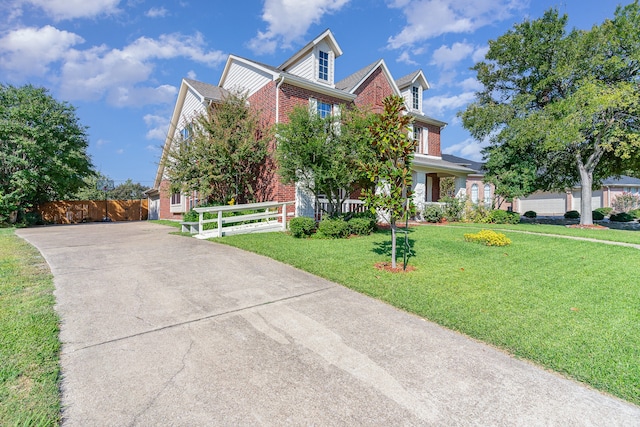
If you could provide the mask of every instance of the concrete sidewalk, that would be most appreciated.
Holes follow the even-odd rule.
[[[69,426],[250,425],[415,425],[640,426],[640,408],[592,390],[417,317],[275,261],[226,246],[168,234],[169,228],[144,222],[127,223],[105,223],[25,229],[16,232],[40,250],[53,270],[58,310],[61,318],[64,424]]]

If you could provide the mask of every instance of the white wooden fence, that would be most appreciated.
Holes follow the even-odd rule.
[[[268,202],[234,205],[203,207],[193,208],[199,215],[199,222],[182,222],[182,231],[196,234],[196,238],[204,239],[214,237],[221,237],[227,235],[274,231],[286,231],[288,217],[295,215],[292,208],[288,213],[287,206],[295,204],[294,200],[287,202]],[[245,211],[248,210],[257,210],[262,212],[231,216],[223,216],[224,213]],[[212,219],[204,219],[204,213],[218,214]],[[205,230],[205,224],[216,223],[217,227]]]

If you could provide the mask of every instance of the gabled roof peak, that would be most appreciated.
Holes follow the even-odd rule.
[[[282,64],[277,69],[285,70],[291,65],[295,63],[304,55],[310,50],[323,41],[327,42],[334,53],[335,59],[342,55],[342,50],[339,46],[332,33],[330,29],[327,29],[299,50]]]
[[[402,89],[417,82],[421,85],[424,90],[430,89],[430,87],[422,70],[417,70],[396,80],[396,83],[399,88]]]

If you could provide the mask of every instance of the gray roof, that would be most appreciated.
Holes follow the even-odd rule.
[[[484,163],[482,162],[475,161],[448,154],[442,154],[442,159],[447,161],[453,163],[463,166],[473,170],[478,174],[484,174]]]
[[[410,84],[416,76],[420,72],[419,70],[411,73],[398,79],[395,81],[398,88],[402,88]]]
[[[635,186],[640,185],[640,179],[633,177],[626,176],[622,176],[618,178],[609,178],[603,181],[603,185],[608,185],[612,186],[614,185],[619,186],[623,186],[628,185]]]
[[[201,95],[206,99],[218,101],[223,101],[224,97],[228,95],[228,91],[218,86],[216,86],[206,83],[190,79],[185,78],[184,80],[191,86]]]
[[[413,164],[417,166],[436,168],[449,171],[456,172],[462,172],[467,174],[471,174],[475,172],[471,169],[467,167],[442,159],[429,157],[415,156],[413,160]]]
[[[359,70],[334,84],[336,88],[342,90],[349,92],[354,89],[355,85],[357,85],[381,60],[377,60],[372,63],[366,66]]]

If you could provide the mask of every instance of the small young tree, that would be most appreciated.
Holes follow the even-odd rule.
[[[375,161],[362,165],[371,181],[376,184],[374,188],[367,189],[363,192],[365,199],[365,203],[371,210],[377,210],[379,215],[385,215],[390,225],[392,234],[392,268],[396,268],[396,223],[407,215],[413,210],[411,195],[412,178],[411,165],[415,151],[416,141],[409,137],[409,126],[412,122],[412,118],[404,113],[406,109],[403,98],[394,95],[383,99],[384,111],[381,115],[375,117],[374,123],[369,128],[376,157]]]
[[[210,106],[208,113],[195,118],[187,136],[175,141],[165,161],[166,170],[171,183],[172,191],[197,191],[203,201],[209,202],[226,203],[233,199],[237,203],[253,202],[258,197],[257,190],[263,176],[263,170],[268,153],[269,130],[261,124],[258,112],[249,107],[245,95],[231,94],[220,103]]]
[[[366,176],[358,164],[371,156],[371,145],[367,129],[373,116],[357,109],[345,111],[340,115],[327,116],[323,118],[310,108],[299,106],[294,108],[289,117],[289,122],[279,125],[277,131],[278,139],[277,158],[282,182],[289,184],[296,183],[313,194],[317,200],[321,194],[329,200],[329,214],[339,214],[346,198],[366,182]]]

